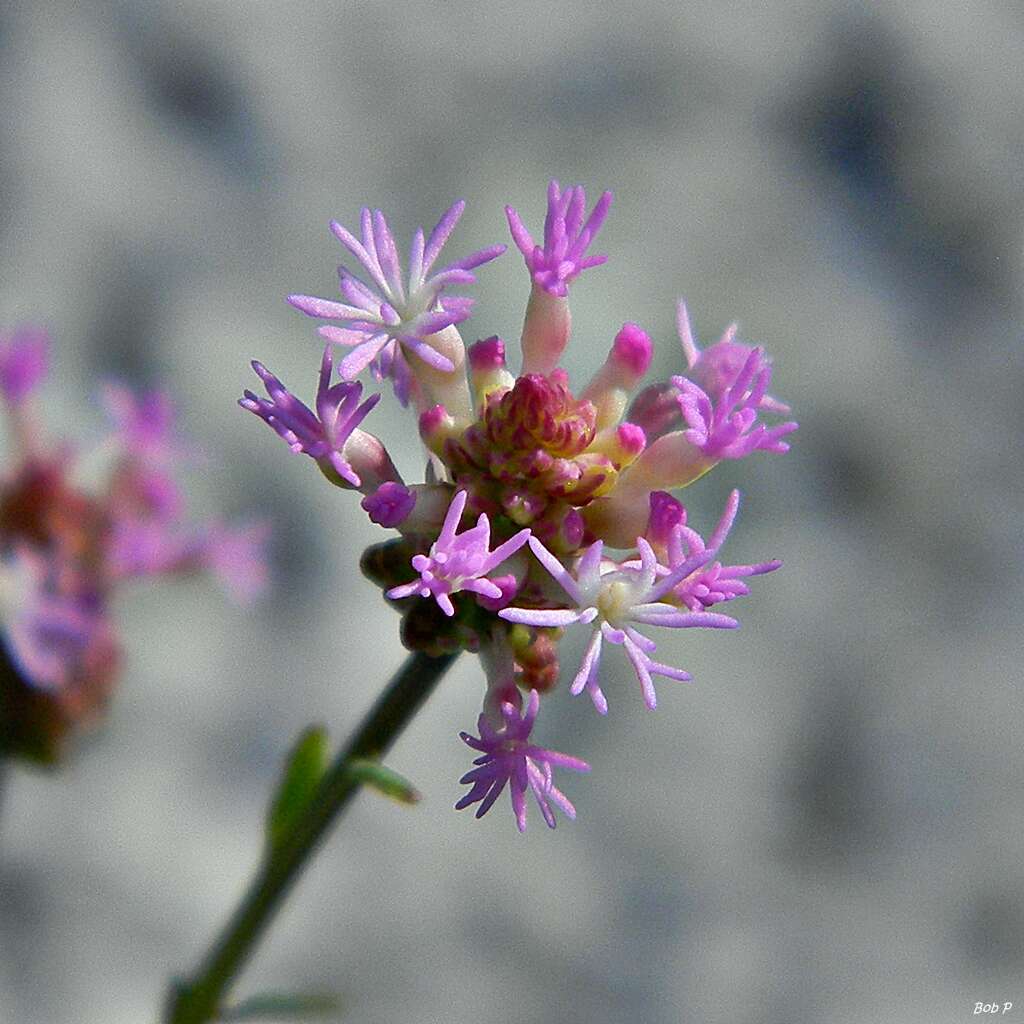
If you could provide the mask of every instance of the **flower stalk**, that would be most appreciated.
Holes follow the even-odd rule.
[[[164,1015],[165,1024],[205,1024],[218,1018],[226,994],[286,897],[328,832],[364,782],[365,776],[352,770],[352,763],[378,759],[388,750],[432,692],[458,654],[434,657],[418,652],[410,655],[323,777],[307,808],[297,819],[291,835],[275,847],[269,846],[254,880],[223,931],[190,978],[173,983]]]

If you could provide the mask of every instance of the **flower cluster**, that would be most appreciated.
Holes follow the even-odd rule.
[[[659,629],[735,628],[737,620],[714,608],[749,592],[745,579],[776,570],[780,562],[725,566],[718,557],[738,511],[739,493],[732,491],[720,521],[705,540],[687,521],[687,508],[668,492],[691,484],[723,459],[741,459],[756,451],[786,452],[794,422],[764,423],[762,417],[789,413],[788,407],[768,394],[772,367],[763,350],[737,341],[735,325],[703,352],[696,345],[685,305],[677,307],[681,373],[637,391],[652,362],[653,340],[637,323],[624,323],[614,336],[605,361],[586,385],[575,391],[559,363],[570,337],[569,286],[585,271],[607,260],[587,253],[608,213],[613,196],[604,192],[588,216],[584,189],[550,183],[542,244],[536,244],[516,210],[506,207],[509,229],[529,271],[531,287],[521,339],[522,362],[518,374],[509,369],[503,338],[492,335],[465,347],[457,325],[468,317],[472,300],[447,294],[447,286],[472,282],[471,271],[499,255],[504,246],[487,248],[428,276],[464,207],[460,201],[444,215],[425,244],[422,230],[413,237],[406,282],[390,229],[380,211],[362,210],[361,240],[334,222],[330,229],[365,270],[367,282],[339,269],[343,303],[293,294],[288,301],[310,316],[343,322],[318,328],[326,344],[314,413],[258,363],[252,364],[268,390],[267,400],[247,392],[240,404],[266,421],[297,452],[308,454],[337,487],[358,490],[371,521],[400,534],[367,550],[361,567],[401,613],[405,646],[435,655],[460,649],[479,652],[487,681],[477,736],[460,735],[480,756],[462,782],[471,786],[456,807],[478,804],[477,816],[486,812],[508,784],[518,828],[526,827],[525,793],[531,790],[548,825],[555,826],[553,806],[574,818],[574,807],[553,784],[553,767],[589,771],[587,763],[529,742],[542,697],[559,679],[559,641],[567,629],[583,626],[590,632],[581,663],[568,688],[573,696],[586,691],[598,713],[610,706],[599,679],[605,645],[622,648],[648,708],[656,707],[655,676],[688,681],[688,673],[657,659]],[[360,428],[374,400],[362,401],[358,375],[369,366],[377,380],[389,377],[402,404],[413,403],[429,460],[425,482],[407,485],[378,438]],[[332,345],[351,346],[332,384]]]
[[[130,580],[209,571],[240,601],[254,597],[265,585],[264,524],[230,526],[218,521],[198,524],[188,520],[177,470],[190,451],[176,434],[174,405],[163,392],[137,394],[121,384],[109,383],[101,396],[111,424],[107,437],[83,458],[68,444],[51,442],[44,431],[38,392],[48,369],[50,344],[45,331],[25,326],[0,337],[0,402],[6,415],[11,454],[0,475],[0,602],[3,614],[0,636],[0,756],[15,755],[50,764],[60,757],[71,734],[97,716],[107,702],[120,672],[121,646],[112,610],[114,598]],[[101,488],[85,488],[78,478],[95,474],[100,464],[106,471]]]

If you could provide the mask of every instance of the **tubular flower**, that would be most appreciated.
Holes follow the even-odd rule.
[[[418,581],[392,588],[387,596],[394,600],[417,594],[423,597],[434,597],[444,613],[451,618],[456,613],[450,595],[463,591],[470,591],[492,600],[501,600],[505,595],[501,586],[485,577],[527,543],[530,530],[522,530],[490,552],[490,524],[486,514],[480,514],[476,526],[459,534],[457,530],[466,505],[467,491],[456,492],[437,540],[432,544],[429,555],[417,554],[410,563],[421,576]]]
[[[0,361],[10,373],[0,395],[19,442],[17,453],[0,477],[0,574],[5,592],[0,627],[0,752],[49,763],[59,760],[70,737],[99,715],[113,691],[119,674],[121,645],[111,603],[131,579],[210,571],[236,597],[249,598],[265,584],[265,526],[230,527],[218,523],[194,524],[185,517],[184,499],[176,475],[176,460],[190,450],[177,436],[172,400],[161,391],[138,394],[119,384],[106,385],[102,397],[113,423],[113,434],[98,450],[108,461],[106,481],[95,494],[76,483],[80,465],[70,445],[50,445],[34,415],[26,415],[28,391],[38,384],[47,363],[45,334],[27,327],[11,336],[20,340],[20,370],[13,372],[11,351],[0,344]]]
[[[460,736],[467,745],[481,754],[473,762],[476,767],[460,779],[460,784],[468,784],[472,788],[454,805],[458,811],[479,802],[475,817],[480,818],[491,808],[507,784],[518,829],[523,833],[526,828],[526,791],[531,790],[547,825],[556,828],[553,803],[572,821],[576,815],[575,807],[553,783],[553,768],[557,767],[579,772],[590,772],[590,765],[579,759],[530,744],[529,739],[539,708],[539,693],[532,690],[522,717],[513,703],[505,702],[500,706],[504,723],[502,728],[496,730],[482,713],[478,721],[479,739],[461,731]]]
[[[370,276],[366,285],[342,270],[343,303],[293,295],[289,301],[308,314],[342,322],[319,330],[330,341],[353,347],[340,370],[346,381],[366,366],[393,377],[400,400],[415,399],[419,435],[429,454],[425,482],[405,484],[380,441],[357,428],[339,449],[360,480],[361,505],[374,523],[398,533],[366,550],[360,566],[402,616],[400,635],[405,646],[434,655],[464,650],[480,654],[486,679],[479,738],[462,737],[483,755],[464,781],[472,787],[457,805],[479,804],[483,814],[510,781],[517,825],[525,825],[525,792],[531,787],[550,825],[553,807],[572,808],[551,784],[551,766],[580,767],[583,763],[531,747],[527,741],[541,698],[559,690],[561,638],[569,626],[586,625],[590,638],[581,664],[567,682],[571,695],[586,690],[600,713],[608,711],[598,672],[605,643],[623,647],[648,708],[656,705],[653,676],[688,680],[688,673],[656,660],[657,645],[648,628],[734,628],[737,621],[709,609],[747,592],[746,578],[778,569],[779,562],[724,566],[716,556],[737,515],[737,493],[706,542],[687,522],[686,508],[669,491],[692,484],[724,458],[737,458],[756,449],[784,451],[794,422],[764,427],[757,417],[789,410],[767,394],[771,368],[763,350],[736,342],[734,328],[703,352],[696,345],[684,305],[677,312],[687,375],[643,385],[654,360],[654,341],[640,323],[618,321],[609,328],[607,356],[586,381],[574,382],[559,364],[571,335],[569,289],[581,272],[606,260],[588,252],[609,211],[612,195],[605,191],[588,215],[584,189],[550,183],[543,239],[535,243],[515,209],[506,207],[509,228],[528,269],[529,293],[520,341],[522,363],[517,375],[505,339],[485,330],[466,348],[456,328],[469,315],[469,300],[449,298],[442,286],[471,279],[470,269],[494,257],[497,246],[426,277],[463,206],[456,204],[426,241],[414,238],[407,289],[387,225],[381,214],[364,211],[360,240],[335,225],[334,231]]]
[[[254,360],[251,365],[264,384],[270,399],[264,399],[247,390],[238,404],[261,418],[285,440],[292,452],[307,454],[316,461],[329,478],[359,488],[363,482],[345,455],[345,444],[380,399],[380,395],[373,395],[361,404],[362,385],[357,382],[341,382],[331,385],[332,367],[332,351],[327,346],[322,357],[315,413],[288,391],[282,383],[260,363]]]
[[[362,209],[360,240],[335,220],[330,223],[331,231],[362,267],[372,284],[368,285],[342,266],[338,270],[343,303],[299,294],[288,296],[288,302],[311,317],[341,321],[345,327],[322,326],[318,333],[331,342],[352,347],[352,352],[340,363],[339,371],[344,380],[351,380],[371,364],[376,378],[391,377],[399,400],[405,405],[412,391],[417,361],[445,374],[456,370],[456,362],[438,350],[433,336],[467,318],[474,300],[442,294],[448,285],[475,282],[472,270],[505,252],[505,245],[492,246],[449,264],[431,275],[431,270],[466,206],[461,200],[447,210],[425,241],[422,228],[416,230],[410,247],[408,277],[404,277],[393,235],[381,210]]]

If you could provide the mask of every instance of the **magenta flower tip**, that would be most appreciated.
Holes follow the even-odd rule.
[[[626,422],[621,424],[616,431],[617,437],[623,453],[632,457],[639,455],[644,449],[646,445],[646,434],[641,427],[632,423]]]
[[[638,379],[644,376],[649,368],[653,354],[653,344],[649,336],[636,323],[625,323],[615,337],[613,345],[613,354],[632,377]]]
[[[471,369],[478,372],[501,369],[505,368],[505,346],[503,341],[500,337],[494,336],[475,343],[468,348],[468,359]]]
[[[649,497],[650,511],[647,538],[654,544],[661,546],[666,545],[676,526],[685,526],[687,515],[685,506],[665,491],[652,491]]]

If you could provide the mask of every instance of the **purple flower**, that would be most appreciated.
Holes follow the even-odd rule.
[[[361,210],[361,241],[337,222],[330,223],[331,231],[362,266],[372,283],[370,287],[343,267],[339,267],[340,289],[345,303],[304,295],[289,295],[287,301],[308,316],[341,321],[345,327],[323,326],[318,332],[329,341],[354,348],[339,366],[340,376],[350,381],[372,363],[376,378],[392,377],[399,400],[406,405],[412,388],[412,373],[406,358],[409,352],[440,372],[451,373],[455,365],[424,339],[467,318],[474,300],[442,294],[448,285],[475,282],[472,270],[504,253],[505,245],[495,245],[449,264],[430,276],[430,271],[464,210],[465,203],[459,200],[441,218],[425,242],[423,228],[417,229],[410,247],[408,277],[405,282],[393,236],[381,210]]]
[[[584,224],[586,200],[584,188],[580,185],[561,190],[558,181],[552,180],[548,189],[548,207],[545,222],[543,247],[535,244],[516,210],[506,205],[506,213],[512,237],[525,259],[526,265],[536,285],[553,295],[564,298],[568,292],[568,284],[584,270],[607,262],[607,255],[586,256],[586,251],[602,225],[612,201],[612,192],[604,192]]]
[[[734,322],[725,331],[719,341],[702,351],[698,348],[685,302],[681,298],[677,305],[677,329],[691,378],[712,398],[719,399],[734,382],[743,370],[753,350],[753,346],[735,341],[738,326]],[[791,411],[788,405],[766,394],[761,394],[757,409],[784,415]],[[769,363],[766,357],[762,362]]]
[[[167,574],[179,570],[195,555],[197,547],[196,535],[164,520],[132,516],[117,519],[112,528],[106,554],[107,572],[116,580]]]
[[[53,584],[62,575],[60,562],[50,560],[26,548],[18,548],[14,555],[14,605],[6,616],[5,639],[8,650],[27,683],[47,692],[59,692],[76,681],[80,676],[89,653],[110,635],[110,622],[92,599],[84,595],[60,593]]]
[[[354,487],[362,485],[360,478],[343,454],[345,442],[380,399],[375,394],[359,405],[363,385],[356,382],[342,381],[331,386],[332,356],[329,345],[324,351],[319,378],[315,413],[288,391],[282,383],[260,363],[254,360],[251,365],[265,386],[270,399],[262,399],[247,389],[238,404],[260,417],[278,433],[294,453],[305,453]]]
[[[155,464],[166,462],[184,453],[184,448],[175,435],[176,408],[167,393],[159,390],[137,394],[129,387],[116,383],[108,383],[103,390],[102,400],[108,414],[112,420],[117,438],[130,455]]]
[[[637,538],[641,565],[603,560],[603,542],[599,540],[585,550],[578,564],[575,577],[534,536],[528,541],[535,556],[575,604],[575,608],[563,609],[506,608],[497,614],[508,621],[539,627],[563,627],[576,623],[595,624],[579,670],[569,690],[574,696],[586,689],[599,713],[606,714],[608,705],[597,678],[603,641],[623,646],[635,672],[647,707],[653,710],[657,706],[652,673],[683,681],[691,679],[689,673],[654,661],[650,656],[656,649],[656,643],[641,633],[635,626],[735,628],[739,623],[727,616],[706,612],[685,612],[661,599],[689,574],[715,557],[715,549],[705,549],[669,570],[659,565],[651,545],[641,537]]]
[[[106,554],[107,571],[114,581],[204,570],[209,570],[232,598],[243,604],[251,602],[266,589],[268,577],[265,549],[269,534],[269,526],[263,522],[232,526],[216,522],[200,529],[188,529],[155,519],[125,518],[116,522],[112,530]]]
[[[9,404],[16,405],[21,403],[47,374],[49,361],[49,338],[47,332],[41,328],[32,326],[20,326],[9,334],[0,335],[0,392]]]
[[[372,522],[387,528],[399,526],[408,516],[415,506],[417,499],[416,493],[407,488],[403,484],[393,481],[385,481],[371,494],[362,499],[361,506],[368,514]]]
[[[211,571],[225,591],[240,604],[249,604],[266,589],[268,582],[266,547],[270,531],[269,523],[256,522],[233,526],[217,523],[208,526],[202,538],[197,561],[199,565]]]
[[[688,428],[683,437],[709,460],[742,458],[758,449],[781,453],[789,450],[789,445],[781,439],[798,428],[796,423],[791,421],[769,428],[757,421],[758,411],[766,394],[771,376],[771,367],[761,347],[752,348],[731,384],[713,398],[694,382],[680,376],[672,377],[672,383],[679,389],[678,404]]]
[[[771,560],[757,564],[724,566],[719,562],[709,562],[699,567],[673,587],[671,593],[672,598],[692,611],[696,612],[749,593],[749,587],[743,582],[743,578],[772,572],[782,566],[779,560]],[[687,563],[702,552],[719,550],[727,537],[738,512],[740,493],[733,489],[728,499],[722,516],[706,544],[697,532],[683,523],[674,527],[667,543],[668,567],[670,571]]]
[[[434,597],[446,615],[453,616],[455,612],[450,595],[463,590],[470,591],[489,599],[498,600],[505,598],[507,589],[485,577],[524,545],[530,537],[530,529],[524,529],[490,552],[490,524],[486,514],[481,514],[476,525],[460,534],[456,534],[467,500],[467,491],[459,490],[452,500],[437,540],[432,544],[429,555],[417,554],[412,560],[412,566],[422,575],[419,580],[390,589],[386,595],[393,600],[417,594],[422,597]]]
[[[553,768],[557,767],[579,772],[590,772],[590,765],[579,759],[533,745],[528,742],[539,708],[539,696],[536,690],[531,690],[525,712],[521,717],[515,706],[507,701],[500,706],[504,724],[496,730],[482,713],[478,721],[479,739],[461,731],[460,736],[465,743],[482,755],[473,760],[476,767],[460,779],[460,784],[469,784],[472,788],[454,805],[458,811],[479,801],[475,817],[480,818],[490,809],[508,782],[512,806],[519,831],[524,833],[526,826],[526,788],[532,791],[547,825],[553,829],[556,824],[552,802],[571,820],[575,820],[575,807],[553,783]]]

